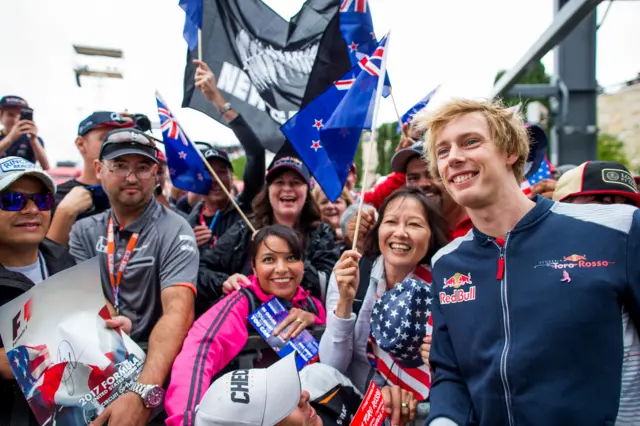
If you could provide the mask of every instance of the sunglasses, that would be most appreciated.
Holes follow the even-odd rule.
[[[54,194],[29,194],[17,192],[8,192],[0,194],[0,210],[9,211],[20,211],[25,208],[29,200],[32,200],[40,211],[49,211],[53,209],[55,201]]]

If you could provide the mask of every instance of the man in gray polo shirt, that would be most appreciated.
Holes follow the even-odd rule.
[[[158,203],[154,198],[158,161],[154,142],[142,132],[132,129],[119,129],[108,132],[95,163],[96,173],[110,201],[111,209],[77,222],[72,229],[70,240],[70,251],[78,263],[99,255],[101,261],[101,274],[103,290],[113,309],[112,314],[128,318],[132,323],[131,338],[143,346],[148,346],[147,360],[136,386],[108,407],[94,424],[146,424],[152,409],[162,404],[163,391],[161,387],[168,376],[172,364],[193,321],[193,310],[199,255],[192,229],[184,219]]]

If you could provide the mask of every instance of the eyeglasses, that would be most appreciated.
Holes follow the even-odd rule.
[[[55,202],[54,194],[30,194],[15,192],[7,192],[0,195],[0,210],[7,211],[20,211],[25,208],[29,200],[32,200],[40,211],[49,211],[53,209]]]
[[[116,163],[111,165],[107,165],[108,170],[118,177],[121,178],[128,178],[132,172],[135,175],[137,179],[144,180],[151,178],[154,174],[153,165],[142,165],[138,166],[135,170],[132,170],[130,166],[120,163]]]

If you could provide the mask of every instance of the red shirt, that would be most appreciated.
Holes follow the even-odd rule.
[[[470,217],[466,217],[456,225],[452,232],[450,232],[449,237],[449,241],[452,241],[454,239],[465,235],[472,229],[473,225],[471,221]]]

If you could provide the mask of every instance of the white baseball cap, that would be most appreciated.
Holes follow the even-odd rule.
[[[32,176],[40,180],[52,194],[56,192],[56,185],[51,176],[38,167],[34,164],[20,157],[10,156],[0,159],[0,191],[3,191],[19,179],[25,176]]]
[[[295,351],[268,368],[262,369],[237,370],[226,374],[214,382],[207,391],[196,410],[195,426],[230,426],[234,425],[251,426],[272,426],[279,422],[291,413],[299,403],[301,390],[301,386],[295,358]]]

